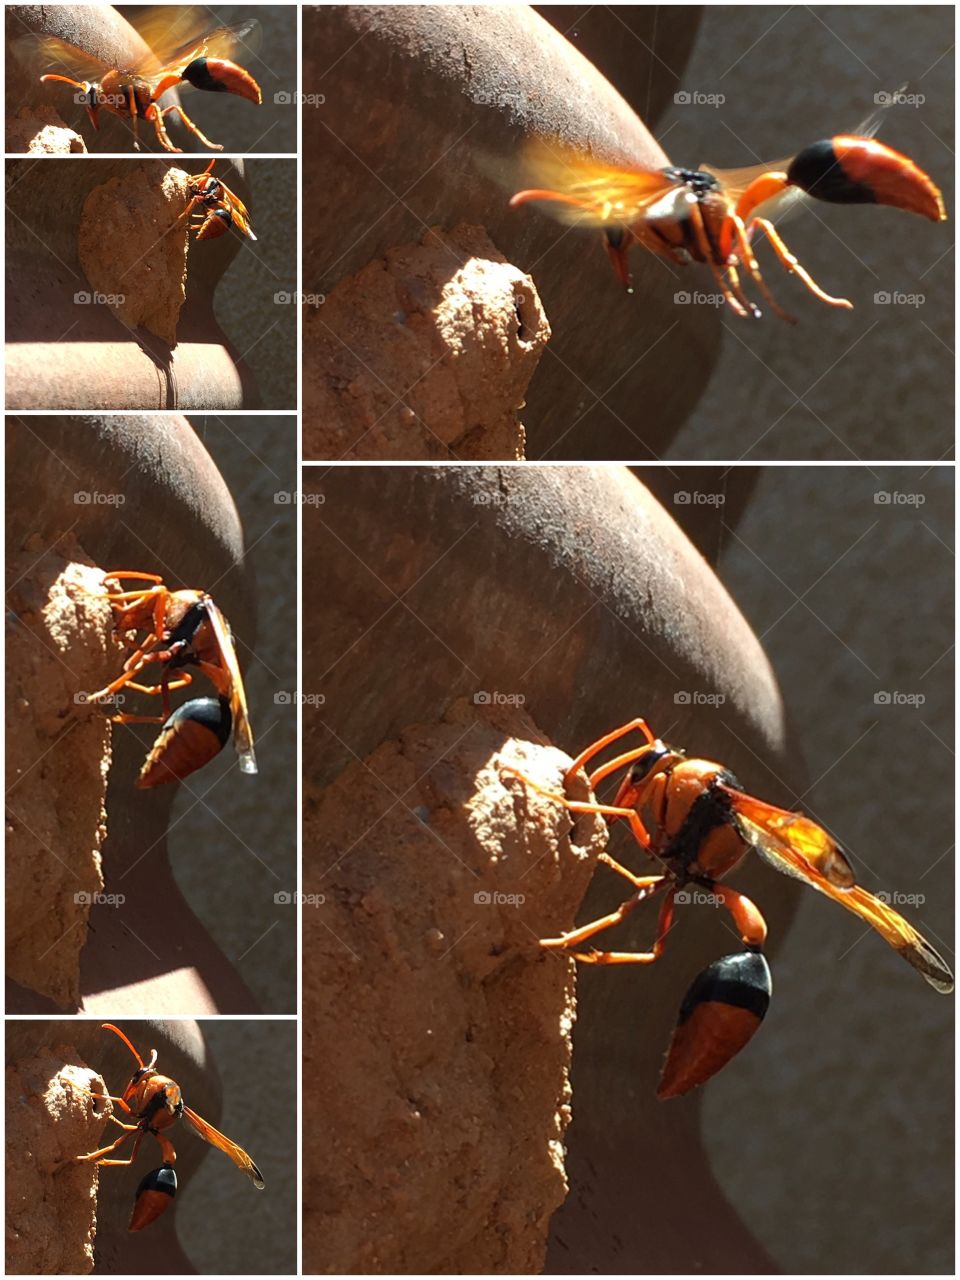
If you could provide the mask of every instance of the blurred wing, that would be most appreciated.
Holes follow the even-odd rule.
[[[17,38],[12,44],[14,55],[21,64],[30,69],[35,68],[38,75],[49,74],[64,75],[79,81],[98,82],[110,68],[96,57],[86,53],[56,36],[28,33]]]
[[[676,179],[661,171],[619,168],[603,164],[559,144],[541,142],[529,144],[525,151],[522,168],[526,177],[535,185],[514,195],[510,203],[514,206],[533,200],[541,200],[556,205],[551,211],[559,220],[572,224],[602,226],[612,222],[631,224],[648,212],[650,207],[672,190],[680,186]]]
[[[204,1140],[226,1154],[251,1180],[257,1189],[264,1189],[264,1180],[258,1168],[248,1154],[240,1147],[205,1121],[188,1107],[184,1105],[182,1111],[182,1118],[191,1129]]]
[[[209,595],[206,599],[207,613],[216,636],[221,656],[231,678],[230,700],[233,723],[234,746],[238,756],[241,771],[250,774],[258,773],[252,731],[249,721],[245,691],[229,625]]]
[[[792,157],[788,158],[738,169],[722,170],[703,164],[700,168],[716,177],[735,205],[742,193],[755,179],[766,173],[785,173]],[[756,207],[751,216],[763,217],[775,222],[782,222],[803,205],[810,202],[810,197],[797,187],[790,187],[774,198]]]
[[[137,31],[153,51],[158,64],[165,72],[181,69],[200,56],[234,61],[241,65],[253,58],[261,44],[262,30],[256,18],[234,26],[210,26],[210,18],[213,11],[202,6],[192,6],[176,9],[166,6],[159,6],[135,14],[131,20]]]
[[[832,899],[870,926],[938,991],[949,994],[953,989],[953,974],[939,954],[899,913],[855,883],[849,863],[827,832],[807,818],[763,803],[742,793],[725,788],[734,800],[734,811],[741,833],[764,859],[779,871],[802,881]]]

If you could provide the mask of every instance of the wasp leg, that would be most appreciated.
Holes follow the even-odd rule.
[[[182,149],[175,146],[168,136],[164,122],[165,112],[161,111],[154,100],[147,109],[144,117],[153,124],[157,139],[165,151],[176,153],[181,153]]]
[[[605,735],[583,750],[568,768],[564,778],[565,785],[595,756],[608,745],[635,730],[640,731],[646,739],[648,745],[652,745],[656,740],[645,720],[641,718],[636,718]]]
[[[797,319],[780,307],[773,297],[760,271],[759,264],[754,254],[742,219],[737,214],[731,214],[730,219],[733,224],[741,262],[745,263],[750,274],[768,304],[775,313],[790,324],[795,324]]]
[[[725,299],[735,313],[744,319],[751,313],[744,304],[732,291],[722,268],[716,261],[716,252],[710,242],[705,229],[699,205],[695,204],[691,206],[690,221],[701,257],[708,266]]]
[[[815,296],[830,306],[847,309],[853,309],[853,304],[848,300],[831,296],[824,292],[800,264],[796,257],[791,253],[771,222],[764,218],[755,218],[746,229],[747,235],[751,234],[754,228],[764,231],[774,252],[786,270],[792,274],[796,274],[808,289]]]
[[[661,875],[636,878],[637,892],[624,902],[614,911],[555,938],[540,939],[540,945],[546,949],[568,949],[578,945],[599,933],[616,925],[626,918],[644,901],[665,887],[667,877]]]
[[[731,260],[726,269],[730,288],[754,318],[761,318],[762,312],[759,307],[747,298],[740,281],[740,277],[735,263]]]
[[[116,1139],[113,1143],[98,1150],[85,1155],[73,1157],[72,1163],[92,1162],[105,1165],[127,1165],[132,1163],[137,1156],[142,1140],[143,1132],[138,1124],[128,1129]],[[137,1140],[129,1158],[123,1159],[112,1159],[106,1158],[122,1144],[128,1140],[132,1133],[139,1131]]]
[[[579,813],[592,813],[600,815],[620,817],[627,820],[636,839],[644,848],[648,848],[650,843],[648,835],[639,814],[635,810],[594,803],[571,801],[566,796],[549,791],[511,766],[501,764],[501,770],[518,778],[533,790],[563,806],[567,810]]]
[[[664,900],[659,915],[656,939],[650,952],[621,952],[593,950],[588,952],[568,951],[579,963],[598,965],[645,964],[654,963],[662,954],[667,936],[671,928],[675,905],[673,895]],[[598,927],[591,931],[596,933],[616,923],[631,911],[639,902],[671,884],[671,877],[652,877],[651,880],[660,880],[661,884],[652,886],[647,893],[641,891],[602,921],[592,922]],[[589,925],[583,929],[592,929]],[[574,932],[581,933],[582,929]]]
[[[125,579],[150,582],[155,585],[161,585],[164,579],[159,575],[141,571],[124,571],[111,571],[104,573],[103,577],[105,581],[111,579],[119,581]]]
[[[203,145],[212,150],[223,150],[222,144],[216,144],[209,140],[177,103],[169,107],[163,109],[160,115],[165,116],[174,110],[178,113],[183,124]]]

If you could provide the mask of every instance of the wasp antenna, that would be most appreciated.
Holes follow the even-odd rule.
[[[125,1044],[133,1055],[139,1067],[143,1070],[144,1064],[140,1055],[124,1032],[114,1025],[108,1023],[106,1024],[101,1024],[101,1028],[112,1032],[118,1036]],[[157,1055],[156,1050],[154,1050],[150,1066],[154,1065]]]

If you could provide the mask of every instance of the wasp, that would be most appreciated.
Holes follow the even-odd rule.
[[[260,86],[250,73],[231,59],[242,50],[251,51],[259,40],[260,24],[252,19],[238,26],[219,26],[191,36],[168,52],[152,53],[127,68],[112,67],[55,36],[29,35],[22,41],[34,53],[38,52],[44,65],[60,67],[71,74],[49,72],[40,76],[42,83],[59,82],[76,89],[94,128],[99,130],[99,112],[104,109],[131,122],[135,149],[139,149],[139,123],[142,119],[153,126],[158,143],[169,152],[179,152],[166,131],[165,118],[172,112],[177,112],[183,125],[207,148],[221,151],[223,146],[209,140],[178,104],[163,108],[158,104],[165,93],[176,86],[191,87],[206,91],[233,93],[260,106],[262,99]],[[179,28],[191,20],[188,10],[179,23],[167,8],[137,25],[147,44],[158,49],[169,46]]]
[[[771,973],[763,952],[767,930],[761,911],[748,897],[720,881],[739,866],[751,848],[777,870],[805,882],[867,923],[940,993],[951,993],[954,980],[950,968],[923,936],[896,911],[856,883],[854,872],[842,848],[824,829],[802,814],[781,809],[747,794],[731,771],[716,762],[695,758],[655,737],[644,719],[634,719],[588,746],[573,762],[564,775],[564,787],[604,749],[633,732],[640,731],[645,743],[617,756],[588,774],[592,792],[606,777],[626,769],[612,805],[572,801],[564,795],[550,792],[507,765],[502,769],[570,811],[603,815],[610,824],[624,819],[641,847],[663,867],[662,874],[638,877],[603,851],[599,859],[632,884],[633,892],[615,911],[557,937],[539,940],[542,947],[593,965],[651,964],[661,957],[677,905],[698,891],[729,912],[745,949],[715,961],[696,977],[683,1000],[656,1094],[661,1100],[679,1096],[705,1083],[743,1049],[762,1023],[772,995]],[[655,940],[649,952],[621,952],[582,948],[591,939],[627,918],[643,901],[662,896]]]
[[[147,1133],[155,1138],[161,1149],[162,1165],[144,1176],[137,1189],[128,1230],[134,1232],[142,1230],[158,1218],[170,1205],[177,1192],[176,1153],[172,1143],[165,1133],[177,1120],[181,1120],[202,1139],[226,1154],[249,1178],[258,1191],[264,1189],[263,1176],[255,1163],[245,1151],[184,1104],[180,1087],[175,1081],[156,1070],[157,1050],[152,1051],[150,1061],[146,1064],[124,1032],[114,1024],[101,1024],[102,1029],[116,1034],[131,1052],[138,1066],[120,1097],[90,1092],[91,1098],[113,1102],[136,1123],[126,1123],[111,1114],[108,1118],[125,1131],[113,1143],[85,1155],[74,1157],[72,1162],[114,1166],[133,1164]],[[133,1151],[127,1159],[112,1158],[114,1152],[134,1134]]]
[[[709,268],[725,300],[737,316],[760,318],[761,310],[745,293],[740,274],[744,271],[773,311],[791,324],[796,321],[773,298],[760,271],[752,242],[763,232],[780,264],[822,302],[834,308],[853,309],[848,299],[833,297],[820,288],[784,243],[773,222],[808,197],[835,204],[887,204],[939,222],[947,217],[940,190],[912,160],[875,139],[879,113],[853,133],[815,142],[788,159],[735,170],[670,167],[658,170],[616,168],[570,151],[559,144],[533,143],[527,151],[527,164],[538,186],[516,193],[509,202],[512,208],[533,200],[551,203],[561,221],[604,229],[606,249],[616,275],[629,293],[633,291],[628,251],[637,244],[673,264],[704,263]]]
[[[242,201],[220,179],[212,176],[215,158],[209,164],[202,174],[189,176],[188,181],[189,196],[188,203],[181,217],[189,216],[197,241],[218,237],[232,227],[246,237],[256,242],[257,238],[250,225],[248,212]]]
[[[162,729],[146,760],[136,783],[144,789],[186,777],[217,755],[232,734],[242,773],[257,773],[253,735],[248,716],[246,696],[229,624],[209,594],[196,589],[169,590],[157,574],[120,570],[104,574],[104,584],[116,587],[99,595],[112,605],[115,633],[134,637],[120,675],[106,687],[88,696],[88,702],[110,701],[122,688],[163,698],[164,716],[146,716],[118,713],[111,717],[115,722],[161,724]],[[192,665],[213,684],[219,697],[191,699],[173,712],[169,694],[193,683]],[[158,663],[162,667],[158,684],[142,684],[145,671]],[[149,584],[128,590],[120,589],[125,581]]]

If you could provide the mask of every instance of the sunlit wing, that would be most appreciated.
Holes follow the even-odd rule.
[[[39,74],[60,74],[82,82],[98,82],[111,68],[97,58],[55,36],[29,32],[17,38],[12,45],[17,60]]]
[[[603,226],[612,222],[628,224],[636,221],[654,204],[679,184],[663,172],[652,170],[619,168],[595,161],[560,144],[538,141],[528,145],[524,152],[522,171],[531,186],[512,197],[511,205],[537,200],[549,203],[553,215],[562,221],[574,224]]]
[[[157,67],[165,73],[181,69],[198,57],[231,60],[243,65],[254,57],[261,43],[262,31],[258,20],[251,19],[234,26],[211,26],[210,19],[213,11],[203,6],[187,6],[176,9],[166,6],[159,6],[132,14],[131,23],[154,53]]]
[[[855,883],[852,869],[829,834],[807,818],[766,804],[742,793],[725,788],[734,799],[734,813],[741,833],[764,859],[779,871],[802,881],[832,899],[870,926],[938,991],[948,993],[953,990],[954,980],[949,966],[920,933],[893,909]]]
[[[257,1189],[264,1189],[264,1181],[261,1172],[247,1153],[188,1107],[183,1105],[182,1119],[198,1136],[224,1153],[249,1177]]]
[[[228,199],[234,223],[243,234],[252,240],[258,240],[250,224],[250,217],[246,207],[237,195],[225,185],[221,183],[225,194]]]
[[[207,614],[214,632],[221,655],[231,679],[230,699],[233,722],[233,739],[241,771],[248,774],[258,773],[254,747],[253,733],[249,722],[245,690],[229,625],[217,606],[210,597],[206,597]]]

